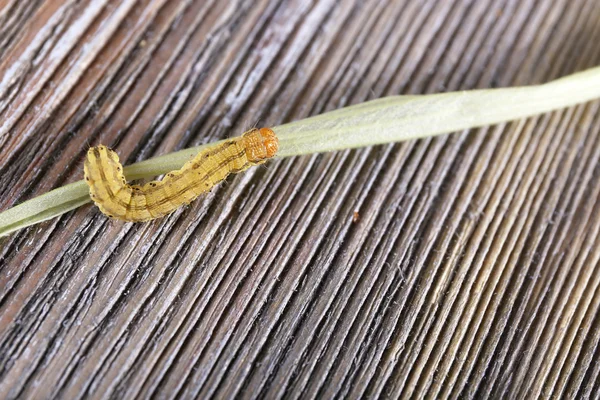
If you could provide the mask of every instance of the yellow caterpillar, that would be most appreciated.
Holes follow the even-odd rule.
[[[90,196],[101,211],[109,217],[134,222],[141,222],[151,220],[169,214],[181,206],[189,203],[224,179],[230,174],[242,171],[254,165],[261,164],[274,156],[278,149],[278,139],[273,131],[268,128],[255,129],[245,132],[242,136],[230,139],[221,144],[209,147],[200,152],[180,169],[166,174],[162,181],[153,181],[143,185],[129,185],[126,180],[117,154],[109,148],[102,145],[89,149],[84,165],[85,179],[90,189]]]

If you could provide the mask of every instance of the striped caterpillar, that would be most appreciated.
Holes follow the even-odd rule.
[[[111,149],[102,145],[89,149],[84,165],[85,179],[90,189],[90,196],[101,211],[109,217],[132,222],[148,221],[169,214],[181,206],[186,205],[224,179],[231,173],[236,173],[247,169],[252,166],[261,164],[274,156],[278,149],[278,138],[270,128],[254,128],[237,137],[207,148],[200,152],[180,169],[166,174],[161,181],[153,181],[142,185],[129,185],[126,180],[117,154]]]

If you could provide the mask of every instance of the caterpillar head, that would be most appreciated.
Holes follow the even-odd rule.
[[[244,133],[243,137],[246,150],[246,155],[249,161],[253,163],[261,163],[274,156],[278,149],[278,139],[272,129],[266,128],[256,129],[256,128]]]

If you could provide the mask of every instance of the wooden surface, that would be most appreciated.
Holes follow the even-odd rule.
[[[0,398],[147,398],[229,398],[434,397],[583,398],[600,396],[600,144],[599,101],[523,121],[402,144],[279,160],[228,180],[209,195],[168,217],[145,225],[110,221],[90,205],[0,240]],[[114,147],[126,163],[241,133],[250,126],[271,126],[381,96],[539,83],[600,64],[600,3],[596,0],[317,1],[5,0],[0,2],[0,210],[82,177],[82,158],[89,146],[101,143]]]

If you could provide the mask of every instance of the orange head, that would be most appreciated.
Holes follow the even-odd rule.
[[[255,128],[243,134],[243,139],[245,143],[246,155],[249,161],[253,163],[261,163],[274,156],[278,149],[278,139],[273,131],[268,128],[255,129]]]

